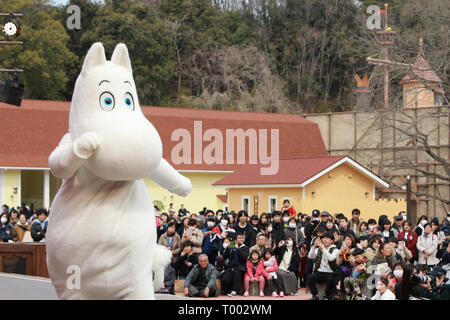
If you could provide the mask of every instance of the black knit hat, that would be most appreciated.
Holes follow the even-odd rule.
[[[358,255],[364,254],[364,250],[363,250],[359,248],[355,248],[353,252],[352,251],[352,256],[356,257]]]

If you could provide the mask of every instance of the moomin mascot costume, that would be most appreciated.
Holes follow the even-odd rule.
[[[49,158],[50,171],[56,176],[63,179],[63,183],[52,204],[46,241],[48,270],[59,299],[155,299],[154,292],[162,286],[165,266],[171,262],[171,251],[156,243],[156,226],[153,203],[143,179],[148,177],[171,192],[185,197],[193,190],[190,180],[178,173],[162,156],[162,143],[157,131],[143,114],[139,104],[127,48],[123,43],[116,46],[110,62],[106,60],[103,45],[95,42],[88,52],[81,71],[75,85],[69,118],[69,129]],[[78,275],[78,281],[72,280]]]

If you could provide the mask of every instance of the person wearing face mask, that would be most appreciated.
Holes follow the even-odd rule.
[[[0,237],[3,242],[7,242],[12,241],[14,235],[13,233],[13,229],[10,223],[9,222],[8,213],[5,212],[1,214],[0,221]]]
[[[388,287],[389,282],[387,278],[382,277],[377,283],[376,286],[377,291],[375,295],[370,299],[372,300],[396,300],[396,298],[394,294]]]
[[[450,212],[447,212],[447,215],[445,219],[442,224],[441,229],[445,236],[448,237],[450,234]]]
[[[217,223],[215,227],[213,227],[212,232],[219,234],[221,239],[225,239],[227,236],[227,230],[230,230],[231,228],[230,224],[229,223],[229,216],[225,214],[221,216],[221,218],[218,224]]]
[[[410,251],[412,256],[408,262],[412,263],[417,260],[417,242],[418,238],[417,234],[413,231],[411,230],[411,226],[409,222],[404,220],[402,224],[403,230],[404,231],[398,234],[397,239],[405,239],[406,241],[406,246]]]
[[[295,240],[298,245],[299,248],[303,247],[305,243],[305,240],[303,236],[298,227],[297,221],[295,217],[291,217],[287,222],[287,226],[284,231],[286,240],[289,236],[290,237]]]
[[[294,239],[288,236],[285,241],[281,240],[278,245],[273,252],[277,259],[278,266],[278,270],[276,273],[278,279],[280,279],[280,283],[282,283],[283,292],[287,295],[298,295],[298,279],[297,279],[300,263],[300,255],[296,244]]]
[[[428,223],[428,219],[426,215],[422,215],[418,220],[417,226],[415,230],[414,230],[418,237],[421,236],[424,230],[424,226]]]
[[[287,228],[287,227],[290,217],[289,213],[286,211],[282,213],[282,222],[283,228]]]
[[[216,220],[214,216],[209,216],[206,222],[206,227],[202,229],[204,235],[202,248],[202,252],[208,256],[208,259],[214,263],[219,252],[221,244],[221,233],[213,231],[216,226]]]
[[[269,248],[273,249],[275,246],[276,245],[274,239],[272,235],[273,227],[272,223],[268,223],[262,226],[261,233],[263,233],[266,237],[266,247]]]

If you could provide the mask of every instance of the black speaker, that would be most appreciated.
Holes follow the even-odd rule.
[[[8,79],[4,82],[0,83],[0,102],[2,102],[20,107],[23,98],[24,92],[24,84],[17,81],[10,79]]]

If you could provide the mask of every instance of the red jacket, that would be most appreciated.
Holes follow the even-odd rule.
[[[406,238],[407,244],[407,248],[410,250],[413,257],[417,257],[417,248],[416,248],[418,237],[415,231],[409,231],[408,236],[407,240]],[[402,232],[398,234],[397,239],[401,239],[405,238],[405,232]]]
[[[258,277],[261,275],[265,276],[263,277],[268,277],[269,275],[269,274],[265,269],[263,261],[263,259],[259,259],[261,260],[258,262],[255,274],[253,274],[253,263],[249,260],[247,260],[247,274],[250,278],[254,277]]]
[[[297,213],[293,206],[292,205],[290,206],[286,209],[287,208],[282,207],[280,211],[283,213],[284,211],[288,211],[290,215],[290,217],[294,217],[297,218]]]

